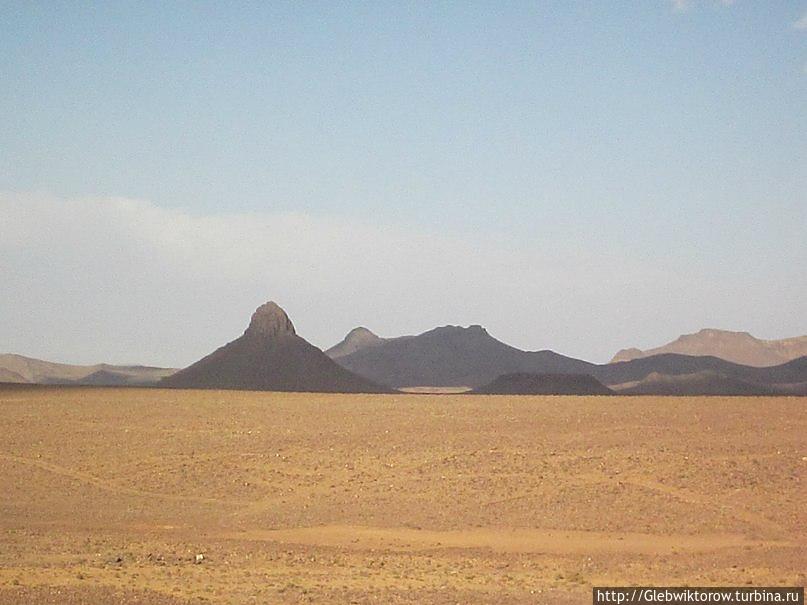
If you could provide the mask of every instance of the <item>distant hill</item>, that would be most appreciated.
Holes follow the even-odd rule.
[[[684,395],[691,396],[714,395],[743,395],[747,396],[780,394],[778,390],[770,386],[751,383],[707,370],[700,372],[675,376],[662,375],[657,373],[652,373],[642,380],[618,390],[619,394],[646,395]]]
[[[768,367],[751,367],[708,356],[699,357],[676,354],[666,354],[609,364],[594,364],[550,351],[523,351],[495,339],[481,326],[460,327],[444,326],[407,339],[392,339],[335,359],[339,364],[353,372],[377,383],[397,388],[422,386],[443,387],[467,386],[476,389],[491,382],[501,375],[516,373],[547,374],[588,374],[608,386],[640,381],[653,373],[674,376],[708,371],[754,384],[797,383],[807,382],[807,356],[778,366]]]
[[[74,365],[50,362],[14,354],[0,354],[0,382],[21,382],[41,384],[85,384],[108,385],[147,385],[154,384],[163,378],[174,373],[176,369],[144,366],[120,366],[107,364],[85,365]]]
[[[545,374],[513,373],[500,376],[490,383],[472,391],[472,393],[483,394],[539,395],[610,395],[615,394],[593,377],[585,374]]]
[[[168,387],[327,392],[387,392],[393,389],[442,392],[446,389],[503,389],[540,391],[556,384],[543,377],[544,384],[523,377],[494,382],[505,375],[586,375],[621,393],[674,394],[807,394],[807,355],[776,365],[746,365],[711,355],[645,352],[633,359],[598,365],[549,351],[523,351],[495,339],[482,326],[442,326],[413,337],[381,338],[365,328],[356,328],[326,354],[297,335],[286,313],[272,302],[259,307],[243,335],[182,371],[166,368],[101,364],[86,366],[55,363],[12,354],[0,354],[0,383],[15,383],[116,386],[148,386],[157,384]],[[759,341],[746,334],[704,330],[693,336],[698,341],[780,343],[765,349],[789,355],[797,353],[803,337],[781,341]]]
[[[100,370],[89,375],[77,382],[83,385],[110,386],[125,386],[131,384],[127,380],[125,376],[106,370]]]
[[[381,338],[365,327],[357,327],[350,331],[341,342],[326,350],[325,352],[330,358],[335,359],[354,353],[360,350],[380,345],[393,340],[408,338],[410,337],[405,336],[394,339]]]
[[[713,329],[703,329],[696,333],[682,335],[674,341],[660,347],[644,351],[634,348],[620,350],[612,359],[612,363],[667,353],[674,353],[695,356],[712,356],[745,365],[763,367],[779,365],[800,357],[807,355],[807,335],[780,340],[760,340],[746,332],[737,332]]]
[[[707,371],[755,384],[778,384],[799,383],[807,381],[807,356],[777,366],[763,367],[755,367],[738,364],[710,356],[692,356],[668,353],[624,362],[613,363],[596,366],[591,373],[606,384],[614,385],[641,380],[654,373],[670,376],[679,376]]]
[[[28,382],[19,374],[5,368],[0,368],[0,383],[24,383]]]
[[[243,335],[190,366],[163,380],[161,386],[179,388],[236,389],[281,391],[367,393],[386,392],[384,388],[354,374],[338,365],[320,350],[298,336],[291,321],[283,310],[273,302],[268,302],[257,309]]]

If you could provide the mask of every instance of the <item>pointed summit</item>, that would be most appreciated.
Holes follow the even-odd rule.
[[[313,392],[377,393],[390,391],[354,374],[338,365],[318,349],[297,335],[291,321],[283,310],[274,302],[267,302],[255,311],[248,327],[243,335],[190,366],[163,380],[161,386],[179,388],[232,389]]]
[[[365,348],[377,346],[387,341],[387,339],[381,338],[365,327],[356,327],[349,332],[341,342],[335,345],[326,351],[326,354],[333,359],[343,357]]]
[[[274,302],[269,301],[256,309],[251,318],[250,324],[245,332],[248,335],[258,335],[271,338],[286,336],[292,336],[296,334],[293,324],[283,309]]]
[[[351,340],[359,338],[368,338],[375,339],[380,338],[366,327],[360,326],[351,330],[346,336],[345,340]]]

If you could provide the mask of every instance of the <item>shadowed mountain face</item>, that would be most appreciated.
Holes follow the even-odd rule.
[[[696,356],[671,353],[642,356],[628,361],[597,365],[548,351],[525,352],[493,338],[482,326],[445,326],[414,336],[382,339],[363,327],[352,330],[342,342],[329,350],[330,357],[298,336],[286,313],[272,302],[257,309],[244,335],[184,370],[138,366],[116,366],[104,364],[81,366],[54,363],[13,355],[0,355],[0,383],[75,384],[114,386],[160,385],[170,387],[336,392],[384,392],[389,387],[480,388],[505,375],[586,375],[623,393],[672,394],[807,394],[807,355],[776,366],[752,367],[712,356]],[[499,383],[490,388],[541,391],[541,384],[511,377],[509,386]],[[787,351],[792,355],[800,339],[788,339]],[[743,333],[741,340],[755,339]],[[703,331],[696,336],[719,331]]]
[[[379,383],[395,387],[432,386],[467,386],[475,388],[491,382],[500,375],[516,372],[559,373],[586,373],[595,365],[563,356],[550,351],[525,352],[505,344],[489,335],[480,325],[466,327],[448,326],[437,328],[417,336],[395,339],[337,358],[337,362],[345,368]]]
[[[607,384],[613,385],[641,380],[654,373],[670,376],[679,376],[707,371],[724,376],[755,384],[793,384],[807,381],[807,356],[777,366],[767,367],[752,367],[734,363],[714,357],[706,356],[699,357],[673,354],[662,354],[629,361],[597,366],[592,374]]]
[[[75,365],[50,362],[13,354],[1,354],[0,359],[0,382],[14,382],[44,384],[87,384],[111,386],[124,385],[153,385],[161,379],[174,373],[176,369],[141,366],[123,366],[104,364],[88,365]]]
[[[500,376],[490,383],[471,392],[481,394],[537,395],[612,395],[613,392],[591,376],[582,374],[544,374],[514,373]]]
[[[273,302],[268,302],[257,309],[253,315],[249,326],[241,337],[217,350],[201,360],[162,381],[161,386],[181,388],[202,388],[314,392],[343,392],[348,393],[369,392],[385,392],[383,388],[342,368],[321,351],[297,335],[292,323],[284,311]]]
[[[612,363],[667,353],[674,353],[693,356],[712,356],[745,365],[762,367],[779,365],[800,357],[807,355],[807,336],[803,336],[780,340],[760,340],[745,332],[738,332],[710,329],[703,329],[696,333],[683,335],[674,341],[660,347],[644,351],[634,348],[620,350],[612,359]]]
[[[665,354],[623,362],[599,365],[568,357],[549,351],[526,352],[502,343],[491,336],[480,326],[463,327],[445,326],[407,339],[392,339],[373,347],[361,349],[336,360],[340,365],[375,382],[395,387],[438,386],[443,387],[466,386],[478,388],[505,374],[520,373],[543,374],[588,374],[608,386],[639,381],[654,373],[673,376],[707,371],[755,384],[794,383],[807,382],[807,356],[779,366],[759,368],[741,365],[713,357],[697,357],[674,354]]]
[[[618,393],[622,394],[643,395],[664,395],[687,396],[718,395],[757,396],[783,394],[785,392],[768,385],[755,384],[706,370],[692,374],[674,376],[662,375],[654,372],[642,380],[620,389]]]

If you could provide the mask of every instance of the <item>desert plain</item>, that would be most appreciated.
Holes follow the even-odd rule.
[[[57,387],[5,387],[0,394],[0,604],[365,603],[591,603],[591,585],[804,585],[807,581],[807,399],[785,397],[575,397],[400,394],[394,395],[333,395],[215,391]]]

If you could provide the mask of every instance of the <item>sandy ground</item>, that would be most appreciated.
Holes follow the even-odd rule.
[[[591,603],[591,585],[627,584],[688,585],[804,585],[807,580],[807,398],[725,398],[517,397],[453,395],[322,395],[110,389],[28,389],[0,390],[0,604],[355,603]]]

